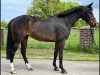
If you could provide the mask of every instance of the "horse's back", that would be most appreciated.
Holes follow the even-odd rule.
[[[15,26],[15,23],[18,27],[19,24],[22,24],[26,22],[30,17],[29,15],[22,15],[17,17],[16,17],[11,20],[10,23],[11,26]]]

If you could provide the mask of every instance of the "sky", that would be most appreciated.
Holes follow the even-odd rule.
[[[18,16],[26,14],[27,9],[31,6],[31,4],[32,0],[1,0],[1,21],[7,21],[8,22],[12,19]],[[78,2],[82,5],[87,5],[93,2],[94,2],[93,7],[93,12],[95,17],[98,22],[99,20],[99,0],[61,0],[65,2],[68,1],[74,1]]]

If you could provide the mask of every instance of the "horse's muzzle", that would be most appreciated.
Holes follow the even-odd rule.
[[[92,19],[92,21],[91,19],[89,23],[91,28],[94,28],[97,24],[96,20],[94,19]]]

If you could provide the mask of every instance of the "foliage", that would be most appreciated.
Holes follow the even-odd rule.
[[[32,2],[32,6],[28,8],[27,13],[27,14],[32,15],[34,15],[42,18],[46,18],[55,14],[56,14],[60,12],[62,12],[73,7],[81,5],[79,3],[75,2],[70,2],[64,3],[66,2],[62,2],[59,0],[33,0]]]
[[[67,39],[65,43],[64,50],[67,51],[79,52],[80,51],[92,54],[98,53],[99,49],[99,34],[98,36],[99,32],[99,29],[98,28],[94,30],[94,38],[97,46],[89,47],[88,46],[82,49],[80,47],[80,31],[77,29],[71,29],[70,35],[68,39]],[[45,50],[49,49],[54,50],[55,44],[54,42],[42,42],[35,40],[34,39],[29,37],[28,42],[28,47],[26,48],[30,49],[34,49],[32,50],[36,49],[40,49]],[[7,37],[5,33],[4,35],[4,48],[7,48],[5,47],[6,45],[6,39]],[[3,32],[6,33],[7,33],[7,31]]]
[[[87,21],[82,20],[82,18],[79,19],[79,20],[75,22],[75,26],[78,27],[85,26],[89,25],[85,22]]]
[[[0,45],[0,50],[4,51],[3,50],[5,49],[3,45]]]
[[[33,0],[32,2],[32,6],[28,8],[27,13],[27,14],[40,17],[41,18],[46,18],[53,15],[58,13],[61,12],[62,12],[68,9],[78,6],[80,6],[80,4],[76,2],[72,1],[74,2],[68,1],[70,2],[62,2],[59,0]],[[87,25],[87,23],[81,19],[79,19],[75,24],[75,26],[79,26],[78,27]]]
[[[2,21],[1,24],[2,29],[3,28],[7,28],[8,27],[8,23],[6,21]]]

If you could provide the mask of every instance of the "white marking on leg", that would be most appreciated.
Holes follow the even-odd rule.
[[[14,69],[14,67],[13,63],[10,63],[11,71],[15,70]]]
[[[26,63],[26,67],[27,66],[29,71],[32,71],[33,70],[29,63]]]
[[[28,68],[32,68],[31,67],[29,63],[26,63],[26,65]]]
[[[16,73],[16,71],[15,71],[13,63],[10,63],[11,71],[12,73]]]

